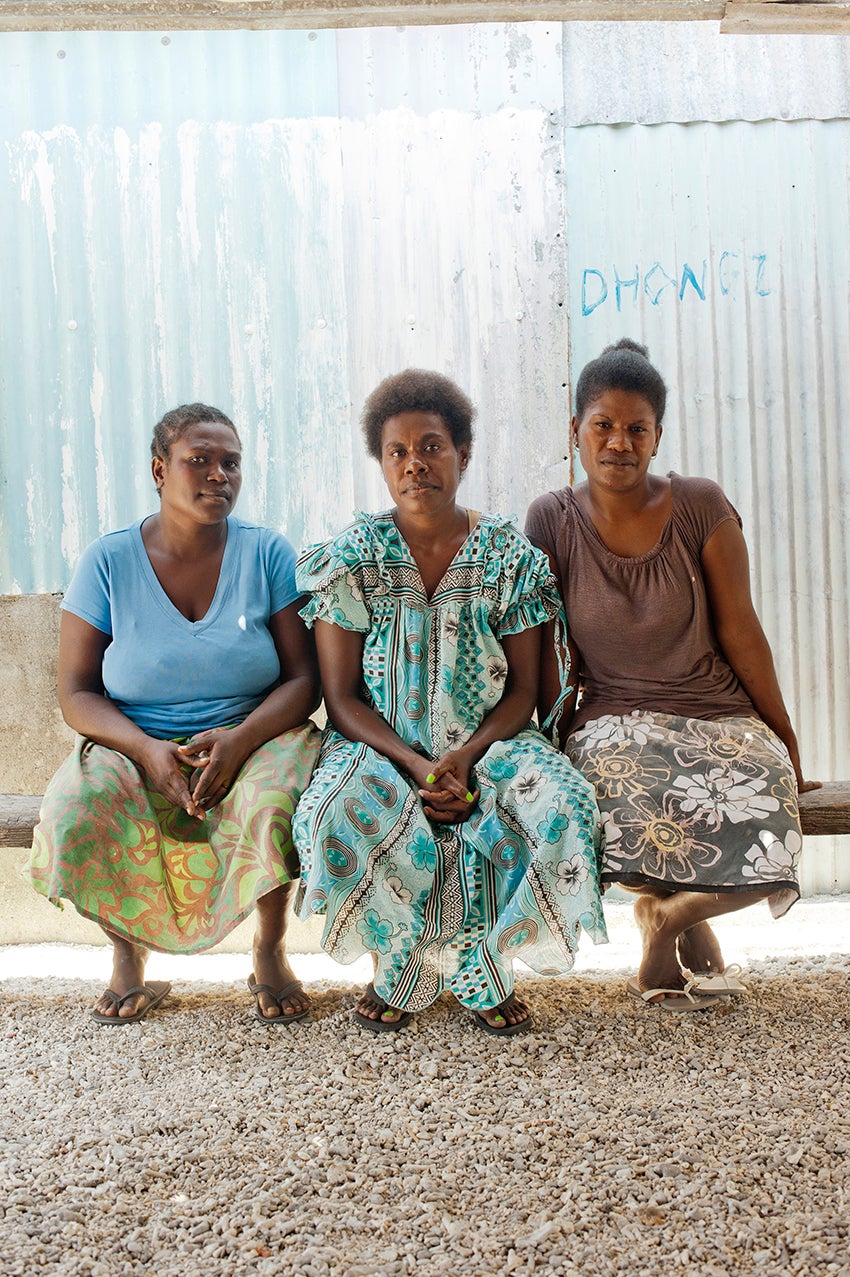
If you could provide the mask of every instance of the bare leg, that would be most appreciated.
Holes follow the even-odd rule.
[[[706,974],[712,972],[719,973],[723,971],[725,966],[717,937],[707,921],[700,921],[679,935],[676,946],[678,961],[681,968],[693,973]],[[620,883],[624,890],[661,899],[669,898],[673,893],[663,888],[650,884],[637,887]]]
[[[113,969],[109,988],[120,997],[134,987],[143,985],[147,951],[143,946],[138,945],[103,928],[113,947]],[[144,995],[138,994],[130,998],[118,1009],[112,1001],[103,994],[95,1004],[95,1010],[103,1015],[125,1017],[132,1015],[141,1010],[146,1001]]]
[[[296,887],[296,882],[289,882],[257,900],[257,925],[253,943],[254,974],[257,983],[266,985],[277,990],[296,978],[287,959],[285,948],[285,937],[290,899]],[[292,990],[282,1001],[280,1007],[268,994],[261,992],[257,995],[260,1008],[265,1016],[293,1015],[310,1007],[310,1000],[301,987]]]
[[[681,935],[697,927],[707,919],[738,911],[771,895],[771,888],[759,891],[740,893],[703,893],[682,891],[660,898],[655,894],[642,894],[635,904],[635,918],[641,932],[643,943],[643,956],[638,975],[638,983],[643,991],[655,988],[679,989],[685,986],[677,955],[677,943]]]
[[[708,921],[702,921],[681,933],[677,940],[677,955],[681,967],[693,973],[705,974],[723,972],[725,965],[718,940]]]

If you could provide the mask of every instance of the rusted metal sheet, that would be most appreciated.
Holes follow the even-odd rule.
[[[696,21],[723,18],[725,0],[4,0],[0,8],[0,30],[103,30],[198,29],[202,30],[363,28],[384,26],[487,23],[562,22],[579,20],[630,21],[634,19]]]

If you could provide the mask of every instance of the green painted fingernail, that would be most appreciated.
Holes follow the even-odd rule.
[[[431,784],[435,783],[436,778],[434,774],[429,774],[426,778],[426,783]]]
[[[474,796],[471,792],[467,792],[466,797],[466,801],[468,802],[472,802],[474,798]]]

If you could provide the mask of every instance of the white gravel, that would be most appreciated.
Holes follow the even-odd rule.
[[[295,962],[316,997],[312,1021],[276,1031],[255,1023],[245,984],[246,958],[152,959],[150,977],[175,979],[174,995],[140,1025],[100,1030],[85,1014],[101,987],[105,954],[50,946],[0,949],[0,1274],[52,1273],[78,1277],[181,1277],[255,1274],[306,1277],[370,1277],[374,1275],[601,1274],[849,1274],[847,1156],[850,1151],[850,900],[806,901],[776,925],[752,911],[720,923],[728,960],[746,961],[751,996],[698,1015],[676,1016],[627,1000],[624,988],[637,948],[626,905],[606,905],[615,944],[583,952],[578,973],[559,981],[528,976],[522,986],[535,1012],[535,1032],[506,1042],[487,1037],[446,997],[402,1033],[370,1037],[351,1023],[352,983],[364,973],[305,957]]]

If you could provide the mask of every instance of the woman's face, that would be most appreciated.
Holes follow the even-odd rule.
[[[169,459],[152,458],[152,474],[161,498],[163,509],[176,514],[187,515],[197,522],[207,524],[220,522],[233,510],[241,488],[241,449],[236,435],[230,427],[220,423],[205,422],[190,426],[172,443]]]
[[[440,415],[422,411],[408,411],[390,418],[383,424],[381,442],[381,468],[390,493],[397,507],[406,513],[435,514],[453,507],[461,477],[468,463],[469,449],[464,443],[457,448]]]
[[[614,491],[629,490],[643,479],[655,454],[662,432],[651,404],[639,393],[620,390],[607,390],[598,395],[587,407],[581,419],[573,418],[571,428],[588,481]]]

